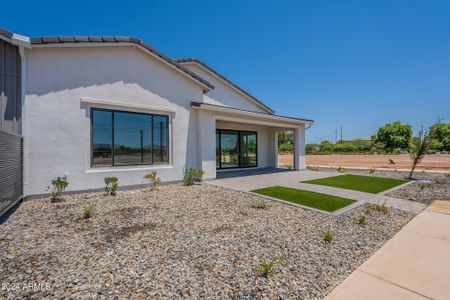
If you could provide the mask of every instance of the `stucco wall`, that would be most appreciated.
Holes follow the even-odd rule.
[[[69,183],[68,190],[78,190],[103,187],[103,177],[114,176],[119,178],[120,185],[132,185],[144,183],[142,176],[152,169],[156,170],[163,181],[180,180],[186,167],[198,165],[197,121],[191,112],[190,101],[202,101],[203,95],[202,88],[186,77],[171,69],[142,51],[131,47],[86,47],[68,48],[37,48],[26,51],[26,89],[24,125],[25,189],[26,195],[45,193],[51,179],[67,173]],[[171,118],[171,162],[169,166],[153,167],[144,166],[101,168],[90,168],[90,130],[89,105],[81,102],[82,97],[149,106],[166,107],[174,111]],[[120,108],[124,110],[141,111],[137,109]]]
[[[194,63],[183,64],[183,65],[198,75],[214,85],[214,89],[205,94],[203,102],[213,104],[227,106],[258,112],[262,112],[267,113],[267,111],[260,106],[251,101],[251,100],[234,89],[220,79],[210,73],[203,68],[198,65]]]

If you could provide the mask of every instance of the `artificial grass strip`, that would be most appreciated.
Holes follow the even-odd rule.
[[[298,204],[309,207],[318,209],[329,212],[332,212],[356,202],[356,201],[349,199],[303,190],[280,186],[274,186],[270,187],[253,190],[251,192],[275,198]]]
[[[407,180],[366,176],[348,174],[336,176],[320,179],[304,181],[304,183],[307,183],[320,185],[340,188],[354,190],[369,193],[376,194],[407,182]]]

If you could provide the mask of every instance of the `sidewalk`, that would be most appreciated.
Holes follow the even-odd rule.
[[[379,250],[348,277],[326,297],[327,300],[370,299],[449,299],[450,295],[450,201],[436,201],[413,219]]]

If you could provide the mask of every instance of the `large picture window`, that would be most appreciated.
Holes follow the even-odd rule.
[[[168,135],[168,116],[160,115],[129,112],[92,108],[91,113],[92,152],[91,167],[113,166],[134,165],[168,164],[169,160]]]

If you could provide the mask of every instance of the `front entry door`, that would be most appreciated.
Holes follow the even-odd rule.
[[[257,132],[228,130],[216,129],[216,166],[218,169],[235,168],[257,167]]]

